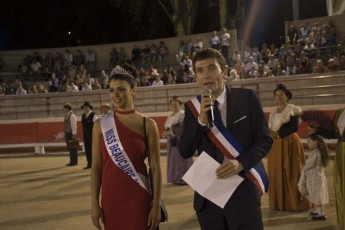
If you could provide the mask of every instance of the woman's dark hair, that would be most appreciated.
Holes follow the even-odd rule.
[[[130,88],[134,88],[136,84],[135,77],[134,79],[133,73],[130,72],[132,71],[128,71],[127,68],[129,69],[130,67],[131,66],[127,64],[123,67],[118,65],[111,71],[109,82],[112,80],[122,80],[127,82],[130,86]],[[134,66],[133,68],[135,69]]]
[[[290,90],[286,88],[287,87],[283,84],[278,84],[275,90],[274,91],[274,96],[276,92],[276,91],[280,90],[281,92],[282,90],[287,97],[287,100],[290,100],[292,98],[292,94]]]
[[[178,102],[180,106],[183,104],[182,101],[178,98],[179,97],[175,95],[171,98],[173,99],[170,99],[169,104],[171,104],[171,102],[175,100],[176,101]]]
[[[138,73],[135,67],[129,64],[123,64],[121,67],[124,69],[131,75],[136,79],[138,78]]]
[[[329,155],[328,151],[327,146],[322,137],[314,133],[310,134],[309,133],[308,137],[310,140],[318,142],[317,143],[317,148],[320,152],[321,154],[321,158],[322,164],[325,168],[329,162]]]
[[[204,49],[197,52],[196,53],[193,59],[193,68],[194,72],[196,71],[195,68],[195,63],[198,61],[204,60],[210,58],[216,59],[220,66],[222,71],[226,68],[227,65],[225,59],[221,53],[217,50],[212,48],[206,48],[208,49]]]

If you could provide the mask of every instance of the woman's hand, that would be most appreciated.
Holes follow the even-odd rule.
[[[102,228],[100,224],[100,220],[99,222],[100,218],[103,225],[104,223],[104,221],[101,207],[98,205],[92,207],[92,211],[91,216],[93,225],[99,230],[103,229]]]
[[[276,131],[270,130],[270,136],[273,138],[277,138],[279,135],[280,134]]]
[[[167,137],[167,131],[166,130],[162,132],[162,137],[165,138]]]
[[[154,205],[151,209],[149,214],[148,221],[148,225],[150,228],[150,230],[154,230],[159,227],[161,217],[160,216],[160,206]]]
[[[165,130],[164,132],[163,130],[162,136],[165,138],[170,135],[170,131],[169,130]]]
[[[167,130],[163,131],[162,136],[163,137],[165,138],[169,136],[174,136],[172,131],[171,130],[170,128],[169,130]]]
[[[316,133],[317,129],[315,126],[311,125],[310,124],[307,128],[308,130],[308,134],[312,134]]]

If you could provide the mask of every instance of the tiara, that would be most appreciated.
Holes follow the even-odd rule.
[[[117,65],[116,68],[115,66],[111,72],[110,76],[117,75],[127,75],[131,77],[133,76],[127,71],[123,68],[121,66]]]

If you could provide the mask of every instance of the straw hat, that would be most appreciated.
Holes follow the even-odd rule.
[[[86,106],[90,108],[91,108],[92,111],[93,107],[89,102],[85,102],[81,107],[82,110],[84,106]]]
[[[110,109],[110,107],[109,103],[104,103],[106,104],[103,104],[102,103],[101,108],[105,107],[109,109]]]
[[[72,108],[72,104],[70,103],[65,103],[63,106],[63,107],[68,109],[71,110]]]

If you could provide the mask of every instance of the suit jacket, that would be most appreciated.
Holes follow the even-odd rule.
[[[92,140],[92,131],[94,123],[93,121],[95,114],[96,113],[92,112],[87,116],[87,118],[85,113],[83,113],[82,117],[83,135],[83,139],[86,140]]]
[[[247,89],[240,89],[236,88],[232,89],[226,86],[227,119],[226,117],[227,128],[233,136],[245,149],[236,159],[242,164],[244,170],[240,173],[245,173],[259,163],[263,167],[261,160],[269,151],[273,141],[269,134],[269,131],[267,123],[260,101],[254,91]],[[179,149],[182,157],[187,158],[192,157],[197,149],[199,155],[204,151],[220,163],[223,163],[223,155],[208,138],[205,133],[205,128],[199,124],[197,118],[195,118],[188,106],[185,106],[185,128],[180,140]],[[196,192],[194,198],[194,207],[196,211],[200,210],[203,206],[205,198],[200,195]],[[260,203],[260,197],[259,192],[252,182],[245,178],[244,183],[248,189],[254,193]]]

